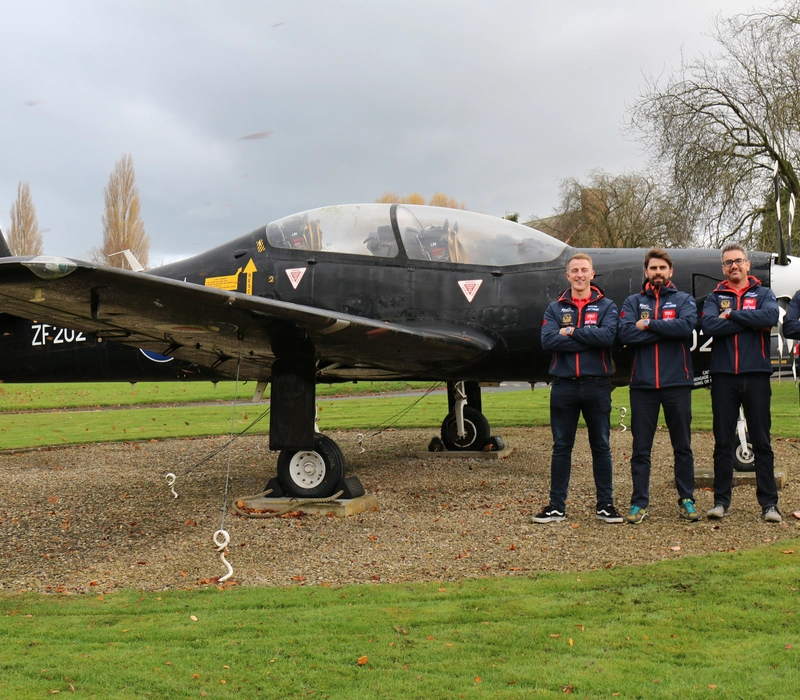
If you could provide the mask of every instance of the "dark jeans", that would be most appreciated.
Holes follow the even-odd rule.
[[[593,461],[593,470],[598,506],[613,503],[612,470],[612,460],[609,439],[610,433],[611,391],[609,378],[586,377],[578,379],[565,379],[555,378],[552,383],[550,405],[550,419],[553,438],[553,448],[551,464],[551,480],[550,505],[564,511],[571,471],[572,454],[579,417],[582,412],[586,424]]]
[[[771,416],[770,408],[771,390],[770,376],[766,373],[750,373],[737,375],[714,373],[711,388],[715,445],[714,452],[714,500],[726,508],[730,506],[733,474],[734,451],[738,441],[736,430],[739,409],[742,405],[747,423],[747,430],[753,449],[757,488],[756,492],[758,503],[764,508],[778,505],[778,494],[774,476],[774,456],[770,440]]]
[[[674,476],[679,499],[694,498],[694,462],[691,444],[691,428],[692,412],[691,386],[656,389],[630,389],[631,425],[633,440],[631,459],[631,469],[633,488],[631,504],[646,508],[649,504],[649,487],[651,468],[651,455],[660,408],[663,407],[665,420],[669,430],[674,459]]]

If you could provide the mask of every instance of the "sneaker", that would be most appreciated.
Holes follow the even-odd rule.
[[[532,518],[532,522],[539,523],[543,523],[564,521],[566,517],[565,511],[560,510],[552,506],[548,506],[542,509],[537,515]]]
[[[762,517],[766,522],[779,523],[783,520],[777,507],[772,506],[763,509],[762,513]]]
[[[708,510],[706,514],[706,518],[720,519],[728,515],[729,511],[725,506],[720,503],[715,503],[714,507]]]
[[[633,524],[641,524],[648,515],[647,509],[635,505],[631,505],[629,514],[627,515],[625,519],[628,523]]]
[[[623,517],[618,513],[613,504],[608,504],[602,507],[598,506],[596,509],[596,518],[602,520],[607,523],[619,523],[623,522]]]
[[[684,498],[679,501],[680,511],[680,517],[685,520],[692,522],[700,521],[702,518],[701,514],[696,511],[694,500],[689,498]]]

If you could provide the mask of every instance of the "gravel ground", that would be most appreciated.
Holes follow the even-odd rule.
[[[231,536],[230,554],[236,584],[249,586],[338,585],[360,582],[436,581],[491,576],[524,576],[541,571],[580,571],[751,547],[800,535],[800,523],[790,513],[800,508],[800,444],[775,439],[776,467],[788,471],[789,484],[781,493],[782,524],[761,523],[753,486],[735,487],[730,517],[687,525],[678,518],[677,496],[671,483],[671,454],[666,430],[657,434],[651,489],[650,519],[640,526],[601,523],[594,518],[594,492],[586,434],[579,431],[566,522],[532,525],[529,519],[547,502],[551,436],[548,428],[499,430],[514,453],[504,460],[417,459],[415,453],[425,447],[435,431],[390,431],[365,440],[366,451],[360,454],[355,432],[332,433],[349,461],[349,469],[379,501],[380,509],[345,518],[310,516],[256,520],[226,514],[225,526]],[[0,455],[0,589],[66,593],[105,592],[124,587],[154,590],[212,585],[225,572],[211,539],[220,525],[228,450],[197,467],[191,468],[224,442],[219,438],[90,445]],[[268,453],[266,436],[247,436],[237,441],[231,455],[230,499],[259,491],[274,469],[275,455]],[[630,432],[614,432],[615,490],[619,510],[627,509],[630,487],[628,464]],[[711,467],[712,437],[706,434],[694,434],[697,467]],[[173,500],[163,478],[168,470],[177,473],[179,498]],[[712,492],[698,489],[697,506],[703,512],[714,504]]]

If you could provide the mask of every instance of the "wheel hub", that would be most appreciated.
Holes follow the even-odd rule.
[[[289,467],[289,474],[293,482],[299,486],[306,489],[317,487],[324,480],[326,473],[326,467],[323,458],[315,451],[299,451],[292,458]]]

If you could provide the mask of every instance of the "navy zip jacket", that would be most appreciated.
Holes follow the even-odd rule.
[[[630,387],[656,389],[681,386],[692,386],[695,381],[690,351],[693,331],[697,321],[697,310],[694,297],[677,289],[671,281],[659,288],[652,287],[648,282],[639,293],[629,296],[622,305],[619,332],[622,343],[633,347],[634,355]],[[650,319],[647,330],[639,330],[635,324],[642,319]]]
[[[779,313],[776,297],[771,289],[762,286],[756,277],[748,276],[748,287],[738,291],[729,286],[727,280],[720,283],[706,299],[702,316],[702,328],[705,335],[713,337],[710,373],[741,374],[759,372],[772,374],[773,369],[770,359],[770,328],[778,323]],[[732,310],[728,319],[720,318],[718,314],[727,309]]]
[[[554,377],[567,378],[590,377],[610,377],[613,372],[611,356],[611,348],[616,337],[618,325],[618,310],[613,301],[607,299],[600,288],[592,286],[590,297],[585,300],[572,299],[571,288],[564,291],[558,299],[550,304],[545,311],[541,333],[541,344],[544,349],[553,352],[549,373]],[[562,328],[571,326],[575,329],[572,336],[559,335]]]
[[[800,340],[800,289],[793,297],[783,320],[783,334],[785,338]]]

